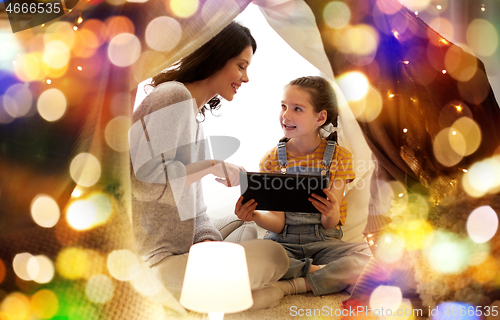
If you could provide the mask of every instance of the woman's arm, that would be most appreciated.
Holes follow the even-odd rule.
[[[186,173],[186,177],[185,181],[184,186],[187,186],[201,179],[208,174],[212,174],[218,177],[216,181],[230,187],[239,185],[239,172],[245,169],[244,168],[233,164],[217,160],[205,160],[193,163],[185,165]]]
[[[329,189],[324,189],[327,198],[325,198],[315,194],[312,194],[312,198],[308,198],[312,203],[320,212],[322,214],[321,219],[322,226],[326,229],[332,228],[338,224],[340,219],[340,206],[339,199],[342,199],[345,187],[345,180],[338,179],[337,178]]]
[[[235,213],[238,217],[240,219],[244,221],[254,221],[256,224],[265,229],[276,233],[280,233],[285,225],[285,219],[284,212],[275,211],[261,212],[255,210],[257,203],[252,199],[242,205],[243,198],[244,197],[240,196],[236,204],[235,209]]]

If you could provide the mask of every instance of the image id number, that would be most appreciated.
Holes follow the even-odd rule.
[[[23,13],[33,13],[31,14],[40,13],[61,13],[61,3],[13,3],[15,4],[9,3],[6,9],[7,13],[16,13],[14,14]]]

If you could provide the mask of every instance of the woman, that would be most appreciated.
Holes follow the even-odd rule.
[[[214,227],[206,213],[200,178],[208,174],[215,174],[217,181],[228,186],[239,184],[239,171],[244,169],[233,164],[208,159],[205,155],[205,144],[201,124],[195,120],[197,115],[205,116],[205,111],[217,109],[220,103],[218,95],[230,102],[241,85],[248,82],[247,70],[256,49],[256,44],[248,29],[233,21],[206,44],[182,59],[167,71],[154,77],[151,85],[155,88],[143,101],[134,113],[132,126],[129,134],[131,155],[132,205],[134,230],[139,254],[171,293],[179,300],[189,249],[193,244],[205,241],[223,241],[220,232]],[[281,246],[270,241],[255,240],[242,243],[245,248],[255,309],[276,306],[283,294],[269,285],[278,280],[288,269],[288,258]]]

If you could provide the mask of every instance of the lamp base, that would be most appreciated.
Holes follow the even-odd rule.
[[[222,312],[209,312],[208,315],[210,320],[223,320],[224,316],[224,313]]]

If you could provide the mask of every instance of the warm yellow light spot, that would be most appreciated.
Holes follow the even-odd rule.
[[[466,169],[461,170],[465,173],[469,171]]]
[[[369,86],[366,96],[359,100],[355,101],[349,101],[348,105],[352,112],[358,121],[368,122],[372,121],[377,118],[380,113],[382,109],[383,101],[382,97],[378,90],[374,86]]]
[[[389,93],[388,96],[389,98],[393,98],[395,95],[393,93]]]
[[[107,39],[110,40],[116,36],[123,33],[134,34],[135,30],[134,23],[128,18],[124,16],[115,16],[108,18],[105,22]],[[95,29],[94,34],[96,30]]]
[[[17,292],[13,292],[5,297],[0,306],[0,312],[1,310],[0,316],[5,316],[5,318],[2,317],[2,320],[27,320],[29,316],[30,312],[30,301],[28,297],[21,293]]]
[[[45,289],[43,289],[36,292],[31,298],[30,307],[32,312],[37,318],[42,319],[50,319],[55,316],[59,308],[59,301],[56,295],[52,291]]]
[[[453,38],[455,34],[455,29],[453,25],[450,20],[443,17],[438,16],[434,18],[429,22],[429,26],[433,29],[432,31],[428,30],[428,34],[434,34],[434,30],[438,32],[443,37],[449,39],[453,39]]]
[[[400,198],[403,197],[404,194],[403,193],[399,193],[398,195]]]
[[[452,134],[456,136],[458,132],[462,136],[465,143],[464,146],[456,145],[450,140],[451,145],[455,152],[459,153],[464,151],[463,156],[469,155],[475,152],[479,146],[482,140],[482,136],[481,131],[478,124],[472,119],[468,117],[461,117],[452,124]],[[459,143],[458,141],[455,143]]]
[[[39,53],[27,53],[21,55],[16,58],[16,62],[14,66],[14,73],[21,81],[28,82],[40,80],[45,76],[42,69],[42,55]]]
[[[449,42],[443,38],[444,39],[440,39],[440,43],[441,42],[444,44],[449,44]]]
[[[73,191],[71,195],[73,196],[71,197],[77,198],[81,196],[82,194],[82,192],[77,186]]]
[[[403,130],[404,133],[407,133],[408,131],[407,127],[406,129],[405,127]]]
[[[70,23],[66,22],[55,22],[48,27],[44,33],[43,39],[45,44],[46,45],[54,41],[61,42],[68,48],[72,48],[75,38],[73,27]]]
[[[50,259],[43,255],[38,255],[31,258],[28,262],[28,267],[27,265],[28,272],[33,280],[34,281],[41,284],[48,283],[51,281],[54,275],[55,271],[54,265]]]
[[[47,79],[46,82],[47,84],[51,84],[51,80],[49,79]]]
[[[105,194],[97,192],[89,196],[86,200],[92,204],[96,211],[96,215],[92,226],[100,225],[106,223],[112,214],[113,212],[113,208],[111,200],[109,196]]]
[[[485,12],[483,11],[485,11],[485,7],[481,7],[481,11]]]
[[[29,253],[20,253],[15,256],[13,260],[13,266],[14,272],[17,276],[23,280],[27,281],[31,281],[32,279],[28,272],[28,262],[33,256]]]
[[[89,187],[95,184],[99,179],[101,175],[101,167],[100,163],[97,158],[93,155],[89,153],[81,153],[72,160],[70,167],[70,174],[73,180],[78,184],[84,187]]]
[[[323,11],[323,16],[324,20],[329,27],[335,29],[339,29],[344,27],[348,25],[351,19],[351,11],[348,5],[342,2],[338,1],[330,1],[325,7]]]
[[[369,242],[369,245],[373,245],[374,243],[373,239],[372,241],[371,239]]]
[[[64,42],[57,40],[51,41],[45,44],[45,48],[43,54],[43,62],[51,68],[58,69],[65,67],[68,64],[70,56],[70,51],[68,47]]]
[[[109,60],[115,65],[119,67],[126,67],[131,65],[135,63],[139,57],[141,52],[141,45],[139,39],[135,35],[128,33],[123,33],[116,36],[110,41],[107,52]]]
[[[340,76],[337,80],[339,86],[347,101],[355,101],[363,99],[367,94],[369,90],[370,86],[369,82],[366,76],[362,73],[357,71],[348,72]]]
[[[426,242],[426,246],[423,250],[424,257],[430,265],[435,271],[445,274],[454,274],[459,273],[464,270],[469,266],[471,259],[471,251],[468,247],[467,241],[452,233],[444,231],[435,231],[430,239]]]
[[[458,105],[456,106],[456,110],[460,113],[462,110],[463,109],[462,106]]]
[[[199,5],[199,1],[197,0],[171,0],[170,3],[170,8],[173,14],[178,17],[181,18],[186,18],[190,17],[196,13],[198,9]]]
[[[31,214],[34,221],[39,225],[45,228],[50,228],[54,226],[59,220],[60,214],[60,210],[58,205],[56,201],[51,197],[47,195],[41,194],[36,196],[33,200],[31,204]]]
[[[456,135],[458,133],[456,131],[452,131],[452,135]]]
[[[441,5],[437,5],[436,7],[439,11],[440,9],[441,11],[442,7]]]
[[[371,26],[363,24],[358,24],[358,25],[350,27],[348,29],[344,34],[340,43],[340,50],[345,53],[349,53],[354,54],[360,56],[369,57],[373,58],[377,50],[379,41],[379,34],[377,30]],[[364,62],[365,64],[368,62]]]
[[[125,116],[119,116],[114,118],[106,125],[105,132],[105,139],[108,145],[114,150],[120,152],[129,151],[128,134],[128,130],[130,129],[131,123],[130,118]]]
[[[408,65],[409,63],[409,61],[407,60],[403,62],[404,64]]]
[[[404,252],[404,247],[405,241],[398,236],[394,234],[387,234],[384,236],[382,236],[383,241],[378,241],[378,247],[377,252],[380,253],[379,257],[386,263],[394,263],[401,259]]]
[[[465,141],[462,135],[458,135],[452,136],[450,132],[450,128],[447,128],[440,131],[433,141],[433,145],[434,155],[437,160],[443,165],[449,167],[454,165],[461,161],[465,152]],[[454,147],[460,152],[458,154],[454,149]],[[455,137],[452,140],[451,137]]]
[[[446,69],[443,70],[444,73],[447,73],[455,79],[464,82],[468,81],[476,74],[477,70],[477,59],[468,55],[464,55],[462,51],[450,49],[449,48],[446,52],[444,61]],[[460,44],[460,47],[466,52],[470,53],[474,56],[474,52],[470,48],[463,44]]]
[[[467,173],[463,177],[464,190],[473,196],[476,194],[480,196],[488,192],[495,193],[499,192],[500,184],[500,156],[495,156],[475,163],[469,168]],[[472,191],[468,189],[472,187]]]
[[[136,277],[139,272],[141,267],[138,257],[134,253],[129,250],[123,249],[125,250],[116,250],[112,252],[108,255],[107,264],[108,269],[111,275],[118,280],[123,281],[128,281]]]
[[[176,47],[180,40],[182,36],[182,28],[179,22],[174,19],[170,17],[162,16],[154,19],[147,25],[145,36],[146,42],[151,49],[162,52],[169,51]],[[165,41],[165,39],[169,39],[169,41]]]
[[[467,42],[470,48],[478,55],[486,57],[492,56],[496,52],[498,45],[498,34],[495,27],[492,23],[487,20],[483,19],[474,19],[468,26],[466,34]]]
[[[405,248],[408,250],[419,250],[423,248],[426,241],[430,236],[432,234],[433,230],[432,226],[425,220],[424,220],[428,213],[428,208],[424,202],[420,205],[415,207],[410,204],[411,209],[419,210],[422,217],[422,219],[417,219],[403,222],[403,223],[398,225],[397,229],[397,233],[399,237],[405,241]],[[407,214],[411,214],[409,210],[404,213]]]
[[[81,24],[83,22],[83,18],[80,16],[82,15],[80,15],[77,21],[78,24]]]
[[[416,11],[414,12],[417,17],[418,15],[418,11]]]
[[[73,28],[74,31],[77,31],[78,29],[77,25],[76,27],[75,25]]]
[[[96,222],[97,216],[97,211],[93,203],[86,200],[79,200],[72,203],[69,207],[67,211],[66,218],[68,223],[73,229],[78,230],[87,230],[93,227]]]
[[[59,90],[55,88],[51,88],[41,93],[38,99],[37,104],[37,110],[41,117],[50,122],[57,121],[65,114],[67,106],[67,101],[65,95]]]
[[[87,282],[85,289],[86,295],[90,301],[101,304],[105,303],[111,299],[113,295],[114,291],[114,287],[112,281],[107,276],[103,275],[95,275],[90,278]]]
[[[82,71],[83,70],[81,66],[79,66],[76,68],[80,71]]]
[[[442,70],[442,74],[446,74],[448,72],[446,70]]]
[[[396,39],[398,39],[399,33],[398,31],[393,31],[393,34]]]
[[[83,249],[72,247],[74,248],[65,248],[60,251],[56,259],[56,269],[59,274],[63,277],[72,280],[80,279],[84,277],[90,267],[89,260],[87,253]]]

